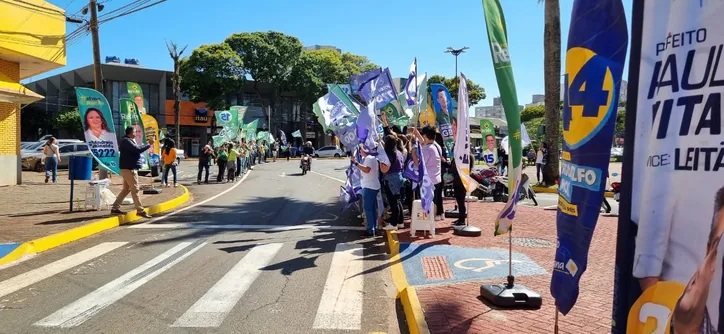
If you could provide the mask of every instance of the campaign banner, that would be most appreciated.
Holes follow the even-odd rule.
[[[146,108],[145,101],[141,87],[138,83],[132,82],[127,82],[127,89],[128,97],[136,103],[139,113],[143,114],[147,114]]]
[[[438,129],[443,138],[444,143],[449,152],[453,153],[455,138],[457,121],[455,117],[452,105],[452,99],[448,90],[443,84],[434,83],[430,85],[433,98],[432,100],[435,113],[435,118]]]
[[[244,135],[246,139],[247,143],[249,143],[254,140],[256,140],[256,134],[258,126],[258,119],[244,125]]]
[[[469,106],[468,97],[467,80],[463,73],[460,73],[460,82],[458,94],[459,102],[459,112],[458,123],[456,127],[454,152],[455,166],[461,181],[467,192],[471,192],[478,187],[478,183],[470,175],[471,154],[469,116]]]
[[[331,92],[334,86],[338,86],[346,95],[351,96],[353,95],[353,91],[350,84],[327,84],[328,92],[328,93]]]
[[[579,282],[587,268],[588,252],[599,214],[605,190],[616,118],[620,89],[628,42],[628,32],[622,0],[574,0],[569,32],[565,65],[562,122],[563,141],[557,217],[557,246],[551,280],[550,290],[559,311],[566,316],[575,304],[579,294]]]
[[[510,143],[511,151],[508,169],[508,187],[511,191],[508,201],[496,220],[494,235],[506,234],[511,228],[516,212],[516,207],[519,194],[519,185],[522,174],[522,149],[520,129],[521,125],[519,108],[511,60],[509,53],[507,32],[502,8],[498,0],[483,0],[484,15],[486,20],[486,29],[488,34],[489,44],[497,82],[499,89],[508,127],[508,131],[512,136]]]
[[[482,159],[488,167],[494,167],[498,161],[497,156],[497,149],[498,145],[496,140],[494,124],[488,119],[480,119],[480,128],[484,146],[482,154]]]
[[[104,168],[116,174],[120,174],[118,146],[118,142],[114,128],[111,110],[108,102],[102,94],[92,89],[76,87],[76,93],[85,139],[91,153],[98,163],[100,168]]]
[[[148,114],[141,114],[140,116],[144,126],[144,132],[146,141],[150,146],[146,153],[148,158],[149,164],[150,166],[154,166],[159,165],[161,161],[160,152],[160,136],[158,123],[156,119],[152,116]],[[177,146],[182,144],[176,143]]]
[[[238,112],[236,111],[232,112],[231,110],[227,110],[223,111],[215,111],[215,115],[218,126],[225,128],[238,128]]]
[[[146,144],[147,142],[145,134],[145,129],[143,121],[135,103],[133,100],[124,98],[119,99],[120,116],[123,130],[124,129],[130,126],[134,128],[134,132],[138,143]],[[141,157],[141,169],[148,169],[150,160],[148,152],[144,152]]]
[[[623,202],[630,198],[630,206],[622,202],[621,208],[630,207],[630,220],[626,212],[620,213],[619,230],[636,232],[634,239],[619,232],[619,244],[626,244],[617,250],[617,272],[628,270],[620,266],[625,263],[633,264],[629,277],[617,276],[614,295],[620,300],[637,291],[639,285],[643,291],[635,302],[629,300],[626,305],[614,300],[615,331],[633,333],[724,333],[724,299],[722,295],[722,270],[724,246],[720,241],[724,227],[724,154],[721,111],[723,78],[721,58],[724,47],[724,1],[664,1],[643,0],[634,2],[631,71],[627,111],[635,114],[635,128],[626,129],[625,151],[630,159],[624,169],[624,185]]]
[[[298,138],[302,138],[302,135],[300,130],[294,130],[296,131],[292,132],[292,137]]]
[[[382,69],[378,68],[358,75],[354,75],[350,77],[350,86],[354,94],[359,94],[361,87],[368,82],[373,79],[377,77],[382,73]]]
[[[379,108],[384,106],[397,98],[397,92],[390,73],[389,69],[385,68],[379,75],[365,83],[360,88],[358,94],[363,100],[369,104],[373,98],[375,105]]]

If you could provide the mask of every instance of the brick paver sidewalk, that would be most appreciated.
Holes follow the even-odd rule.
[[[513,229],[513,240],[523,237],[541,239],[549,242],[529,243],[526,246],[513,244],[513,251],[524,254],[546,270],[547,274],[516,277],[516,282],[524,285],[543,295],[543,306],[537,310],[506,310],[488,306],[480,297],[480,285],[490,283],[504,283],[505,278],[490,280],[445,284],[417,287],[417,292],[424,311],[426,320],[432,333],[553,333],[555,310],[554,301],[550,294],[550,274],[555,253],[556,235],[556,211],[545,211],[539,208],[519,206]],[[617,218],[600,217],[593,239],[589,255],[588,267],[582,278],[578,302],[567,316],[559,316],[559,329],[561,333],[610,333]],[[469,203],[470,224],[482,228],[482,237],[463,237],[453,235],[450,225],[451,219],[438,223],[435,238],[423,237],[421,232],[411,238],[408,230],[399,230],[398,237],[401,242],[458,246],[462,247],[508,249],[508,235],[493,237],[495,218],[503,207],[503,203]],[[449,273],[440,273],[438,268],[431,266],[427,270],[438,275],[449,275]],[[455,207],[452,201],[445,201],[445,208]]]
[[[74,211],[69,213],[70,185],[66,171],[59,171],[58,184],[44,184],[44,173],[28,172],[23,172],[23,185],[0,187],[0,243],[19,242],[24,242],[73,228],[97,219],[109,217],[110,213],[109,209],[103,209],[99,211],[82,211],[88,181],[75,181]],[[141,195],[141,203],[147,207],[165,202],[181,195],[184,190],[180,188],[165,188],[161,194],[155,195]],[[122,179],[115,175],[112,179],[113,184],[109,189],[115,194],[120,193]],[[149,177],[139,177],[140,184],[151,184],[154,180]],[[124,205],[121,209],[125,212],[134,210],[133,205]],[[81,211],[75,211],[77,206],[76,199],[80,199]]]

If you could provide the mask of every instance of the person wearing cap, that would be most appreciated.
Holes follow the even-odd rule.
[[[111,214],[124,214],[120,209],[120,205],[130,192],[133,199],[138,216],[146,218],[152,218],[144,210],[138,195],[140,189],[137,172],[142,166],[141,154],[149,149],[150,145],[138,145],[135,140],[136,134],[133,126],[130,126],[125,129],[125,135],[119,143],[119,160],[120,174],[123,180],[123,187],[112,207]]]

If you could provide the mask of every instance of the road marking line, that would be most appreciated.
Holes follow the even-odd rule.
[[[333,329],[356,330],[361,329],[361,324],[363,300],[363,255],[362,244],[339,243],[336,247],[313,326],[314,329]]]
[[[245,174],[243,178],[231,187],[212,197],[202,201],[169,213],[164,215],[157,218],[154,218],[146,222],[140,224],[132,225],[133,226],[137,226],[149,224],[154,222],[159,221],[190,209],[204,204],[214,200],[223,195],[233,190],[237,187],[242,184],[245,179],[252,173],[250,171]]]
[[[138,267],[92,292],[35,323],[35,326],[68,328],[80,325],[102,310],[140,287],[195,252],[207,243],[202,241],[182,242],[158,256]]]
[[[79,252],[43,266],[29,271],[6,280],[0,283],[0,298],[12,293],[74,267],[101,256],[128,243],[126,242],[105,242]]]
[[[261,273],[263,268],[269,265],[283,245],[283,243],[273,243],[254,247],[205,294],[178,319],[170,327],[219,327],[231,311]]]
[[[128,228],[139,229],[210,229],[233,230],[253,230],[276,231],[287,231],[307,229],[328,230],[364,230],[365,228],[361,226],[340,226],[318,225],[302,224],[304,225],[256,225],[220,224],[205,224],[183,223],[163,223],[161,224],[142,224],[129,226]]]
[[[337,181],[341,183],[345,183],[346,181],[324,174],[313,171],[308,171],[310,172],[321,176],[326,177],[333,180]]]

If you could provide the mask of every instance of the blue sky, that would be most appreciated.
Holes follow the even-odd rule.
[[[486,89],[488,97],[477,105],[491,105],[493,98],[498,95],[485,28],[481,0],[458,0],[447,2],[436,0],[368,0],[364,1],[314,0],[310,1],[282,0],[247,1],[243,0],[170,0],[156,6],[103,24],[100,28],[101,55],[102,61],[108,56],[139,59],[145,68],[172,69],[172,64],[164,43],[165,39],[189,46],[187,53],[200,45],[220,42],[234,32],[275,30],[298,37],[306,45],[333,45],[346,51],[366,56],[380,66],[389,67],[394,77],[406,77],[413,57],[418,57],[419,72],[452,76],[455,71],[454,56],[442,52],[449,46],[456,48],[467,46],[471,49],[458,58],[458,70]],[[509,44],[520,104],[531,103],[531,94],[544,93],[543,48],[544,7],[535,0],[501,0],[507,23]],[[66,67],[31,79],[37,79],[92,63],[91,38],[87,36],[68,46]],[[563,49],[565,48],[573,0],[560,0]],[[86,0],[49,0],[66,11],[70,15],[80,10]],[[100,0],[105,6],[104,13],[127,4],[133,0]],[[623,0],[630,28],[631,0]],[[76,24],[67,24],[68,33],[76,28]]]

